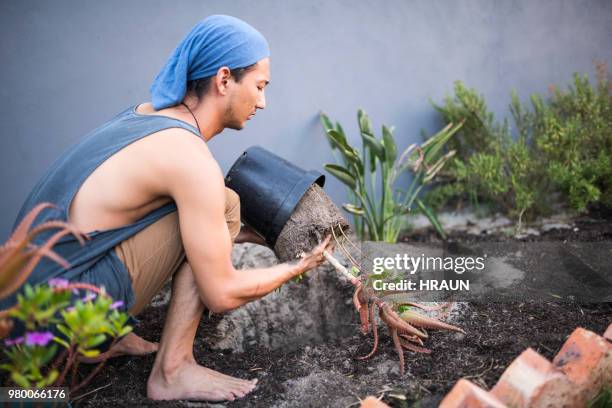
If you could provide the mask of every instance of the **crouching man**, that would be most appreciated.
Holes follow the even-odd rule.
[[[152,101],[131,107],[90,133],[55,162],[28,197],[18,217],[17,222],[39,202],[55,203],[59,210],[41,214],[36,224],[61,216],[89,235],[90,239],[84,247],[68,236],[53,249],[72,265],[67,271],[48,261],[41,262],[27,281],[33,285],[56,277],[103,286],[114,299],[123,301],[130,315],[137,316],[168,280],[172,277],[172,296],[160,344],[153,344],[133,334],[124,337],[106,355],[111,357],[123,354],[137,355],[158,351],[148,380],[147,393],[150,399],[232,400],[244,396],[254,388],[256,382],[234,378],[196,364],[192,349],[197,327],[205,307],[216,313],[228,311],[265,295],[289,280],[324,262],[323,251],[332,249],[328,238],[311,252],[293,264],[280,264],[266,269],[234,270],[230,256],[233,242],[264,242],[253,230],[241,229],[239,196],[225,187],[222,171],[205,143],[227,128],[240,129],[265,105],[264,90],[270,79],[269,46],[261,34],[245,22],[229,16],[211,16],[197,24],[177,47],[151,87]]]

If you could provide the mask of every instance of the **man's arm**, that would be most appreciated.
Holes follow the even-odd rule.
[[[322,251],[328,246],[329,238],[295,264],[286,263],[267,268],[244,270],[236,270],[231,263],[231,239],[225,221],[224,212],[225,188],[221,170],[204,143],[197,140],[182,140],[173,147],[172,152],[167,159],[164,174],[168,188],[168,193],[177,204],[182,238],[188,261],[194,274],[199,293],[204,304],[214,312],[220,312],[236,308],[250,301],[260,298],[294,277],[323,263]]]

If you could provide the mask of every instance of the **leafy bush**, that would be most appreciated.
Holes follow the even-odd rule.
[[[604,64],[598,66],[598,80],[595,89],[591,85],[587,75],[581,76],[575,73],[573,82],[565,93],[553,87],[553,93],[547,104],[540,95],[532,95],[533,113],[527,115],[520,128],[523,133],[531,134],[547,163],[546,173],[557,186],[567,202],[577,211],[584,212],[591,203],[599,202],[608,207],[612,207],[612,95]]]
[[[458,153],[441,175],[439,183],[427,194],[427,202],[437,210],[451,198],[469,199],[474,204],[486,203],[519,220],[530,217],[547,210],[548,180],[542,176],[542,165],[528,139],[522,135],[513,140],[508,123],[505,119],[501,124],[495,121],[493,113],[488,112],[484,98],[473,89],[467,89],[459,80],[455,85],[455,98],[446,97],[445,106],[435,106],[445,120],[465,120],[464,126],[450,142],[449,147],[455,148]]]
[[[21,323],[26,332],[22,336],[6,339],[3,351],[9,362],[0,365],[0,369],[8,371],[12,382],[21,387],[41,387],[62,385],[72,367],[71,392],[76,391],[89,382],[102,367],[104,359],[90,375],[79,383],[77,377],[79,356],[96,357],[101,353],[96,347],[112,339],[111,347],[118,338],[129,333],[131,328],[127,323],[128,315],[118,310],[124,304],[120,301],[115,302],[101,289],[85,283],[70,283],[66,280],[55,278],[44,284],[34,286],[24,285],[23,292],[17,295],[17,304],[8,310],[0,311],[0,338],[6,337],[14,327],[11,318]],[[51,250],[52,245],[64,235],[71,233],[83,241],[86,237],[68,224],[60,221],[51,221],[30,229],[34,220],[43,210],[53,206],[45,203],[37,206],[27,215],[0,250],[0,298],[5,297],[20,287],[38,263],[42,256],[46,256],[63,265],[68,266],[65,260]],[[32,244],[31,240],[40,233],[50,229],[59,229],[47,242],[38,247]],[[70,306],[72,297],[82,297],[85,290],[85,295]],[[59,346],[65,349],[57,356]]]
[[[420,147],[414,143],[398,156],[392,128],[382,125],[382,138],[378,139],[374,134],[371,123],[364,111],[358,110],[358,120],[362,144],[361,151],[350,145],[342,127],[339,123],[333,124],[326,115],[321,114],[322,123],[333,152],[339,151],[341,158],[336,157],[337,164],[324,165],[327,171],[347,186],[352,203],[343,205],[344,209],[354,215],[354,222],[357,234],[360,239],[368,238],[377,241],[396,242],[403,225],[404,215],[413,209],[415,204],[428,218],[444,238],[444,233],[434,213],[419,197],[421,190],[434,179],[454,153],[454,150],[443,154],[443,147],[462,125],[449,125],[433,136]],[[402,191],[395,186],[398,177],[408,169],[414,174],[408,190]],[[380,175],[380,187],[377,187],[377,180]]]
[[[513,138],[507,121],[496,122],[492,113],[487,110],[484,98],[473,89],[468,89],[459,81],[455,83],[454,97],[447,97],[443,106],[434,105],[446,121],[466,120],[464,126],[448,144],[448,148],[456,150],[457,154],[440,176],[438,184],[428,192],[426,202],[437,210],[450,201],[461,202],[466,199],[475,204],[484,203],[518,220],[529,219],[548,213],[556,206],[569,206],[578,211],[585,211],[588,205],[597,202],[612,207],[612,110],[610,86],[606,78],[605,67],[599,66],[597,89],[592,89],[587,76],[574,75],[574,84],[565,93],[555,89],[548,102],[538,94],[531,95],[532,110],[522,105],[516,93],[512,92],[510,110],[518,134]]]
[[[109,339],[116,339],[130,332],[132,327],[126,325],[128,316],[117,309],[122,306],[122,302],[115,302],[99,288],[90,285],[77,283],[71,284],[60,279],[55,279],[46,284],[33,287],[26,285],[23,294],[18,295],[18,304],[7,313],[12,317],[22,322],[26,329],[25,335],[5,341],[6,348],[4,352],[9,359],[9,363],[0,365],[1,369],[8,371],[13,382],[22,387],[42,387],[63,384],[67,373],[73,368],[71,391],[76,391],[88,382],[89,377],[77,385],[76,376],[79,356],[96,357],[101,353],[96,347],[101,345]],[[81,299],[76,301],[74,305],[69,307],[71,296],[85,289],[88,293]],[[58,350],[58,345],[66,349],[51,363]],[[55,329],[66,337],[55,336],[51,329]]]

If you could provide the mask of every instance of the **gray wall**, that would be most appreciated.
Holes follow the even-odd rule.
[[[268,107],[241,132],[227,131],[211,142],[212,150],[225,172],[243,149],[257,143],[306,168],[318,168],[333,160],[317,118],[321,109],[342,123],[356,140],[356,110],[361,106],[370,114],[377,129],[382,123],[395,125],[400,148],[418,140],[420,128],[431,132],[441,125],[427,98],[437,102],[452,90],[453,81],[459,79],[483,93],[494,111],[505,116],[511,89],[517,89],[524,100],[531,92],[545,92],[549,84],[567,84],[574,70],[594,75],[594,59],[612,62],[612,1],[589,1],[399,1],[201,1],[16,1],[2,1],[0,5],[0,161],[2,168],[0,175],[0,238],[8,236],[12,222],[25,196],[52,161],[73,142],[126,107],[149,99],[148,86],[174,47],[195,23],[209,14],[230,14],[247,20],[268,38],[272,52],[272,80],[267,92]],[[346,198],[343,187],[329,177],[328,190],[338,204]]]

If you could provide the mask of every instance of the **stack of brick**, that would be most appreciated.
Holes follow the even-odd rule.
[[[577,328],[570,336],[551,362],[530,348],[526,350],[511,363],[492,390],[487,392],[464,378],[459,381],[441,403],[440,408],[519,407],[565,407],[569,408],[584,407],[603,387],[612,387],[612,323],[602,337],[582,328]]]

